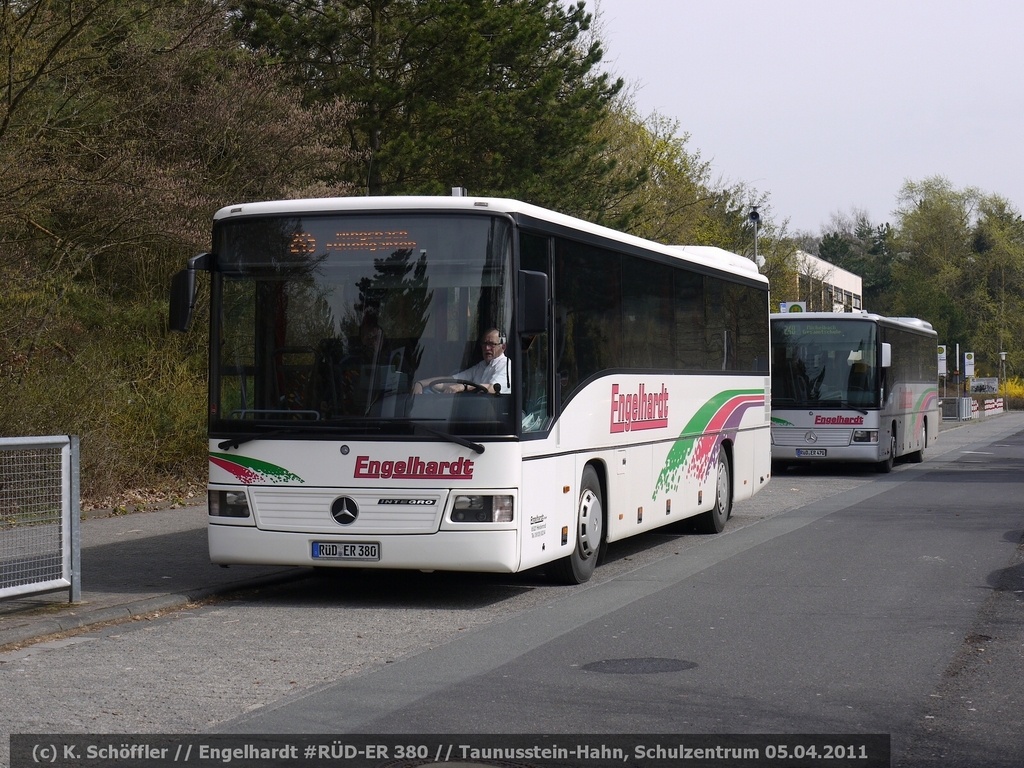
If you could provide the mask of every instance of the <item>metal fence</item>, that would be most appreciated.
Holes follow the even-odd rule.
[[[0,599],[35,593],[49,592],[67,588],[71,603],[81,599],[80,564],[79,446],[77,436],[0,438]]]
[[[940,398],[941,409],[943,420],[957,420],[961,421],[977,419],[1002,413],[1006,408],[1006,402],[1002,396],[982,397],[948,397]]]
[[[949,397],[940,399],[941,407],[943,420],[959,420],[961,411],[960,398],[954,397]]]

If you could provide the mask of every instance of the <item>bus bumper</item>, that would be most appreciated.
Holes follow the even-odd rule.
[[[772,450],[772,461],[784,463],[877,463],[883,458],[879,456],[879,448],[877,444],[852,444],[843,446],[835,446],[817,449],[818,455],[814,455],[815,450],[801,449],[790,446],[773,445]],[[805,455],[797,455],[803,451]]]
[[[373,536],[336,536],[270,531],[234,525],[220,525],[211,523],[208,527],[209,554],[212,564],[246,564],[319,567],[434,570],[509,573],[519,571],[521,561],[516,530],[475,531],[441,531],[434,534]],[[379,560],[341,560],[313,558],[313,543],[342,544],[379,543]]]

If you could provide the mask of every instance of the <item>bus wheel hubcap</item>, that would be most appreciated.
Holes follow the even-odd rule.
[[[598,497],[591,491],[587,489],[582,497],[580,505],[579,534],[578,540],[581,558],[587,559],[592,556],[596,551],[601,538],[601,507]]]

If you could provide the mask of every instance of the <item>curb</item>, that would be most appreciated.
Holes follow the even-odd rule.
[[[77,603],[67,603],[59,616],[24,616],[24,622],[12,617],[8,620],[16,625],[0,629],[0,649],[13,645],[36,642],[49,636],[85,630],[100,624],[117,624],[144,617],[157,613],[180,609],[209,599],[290,582],[309,576],[309,570],[298,568],[284,573],[257,577],[216,587],[200,588],[182,593],[171,593],[114,605],[91,607],[88,601]]]

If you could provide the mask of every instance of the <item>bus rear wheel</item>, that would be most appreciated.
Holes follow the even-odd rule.
[[[894,426],[890,431],[889,440],[889,447],[888,456],[877,464],[878,471],[882,473],[890,473],[894,466],[897,448],[896,441],[896,431]]]
[[[589,580],[595,570],[602,550],[604,534],[604,514],[601,487],[597,473],[592,466],[587,466],[582,475],[576,518],[575,546],[571,554],[553,563],[552,574],[560,582],[570,584],[581,584]]]
[[[920,438],[920,448],[909,455],[909,461],[913,463],[920,463],[924,461],[925,457],[925,452],[927,444],[927,425],[923,423]]]
[[[724,448],[719,450],[717,466],[716,495],[713,508],[697,517],[696,522],[696,528],[698,532],[708,534],[716,534],[724,530],[727,521],[731,515],[732,505],[732,487],[731,468],[728,456]]]

